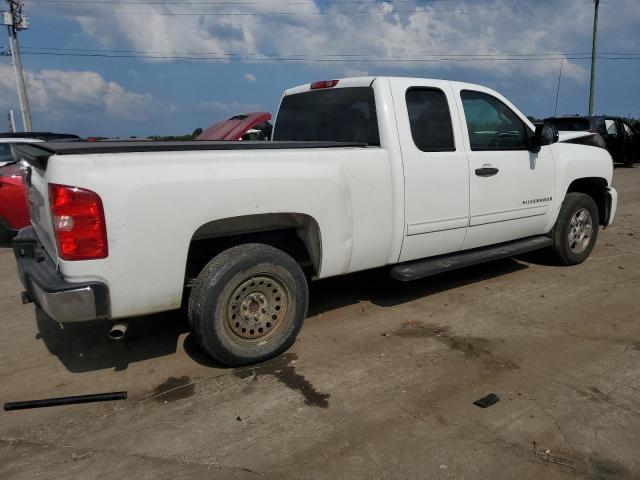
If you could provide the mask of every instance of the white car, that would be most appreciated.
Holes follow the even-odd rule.
[[[307,279],[319,279],[387,265],[393,278],[404,281],[541,248],[549,248],[563,265],[581,264],[591,253],[600,228],[612,223],[618,198],[612,182],[612,161],[605,149],[559,141],[552,126],[535,126],[503,96],[485,87],[458,82],[411,78],[359,77],[305,84],[285,91],[275,124],[272,142],[52,143],[19,147],[26,163],[33,227],[22,231],[13,244],[27,301],[34,301],[60,323],[101,318],[115,320],[173,309],[188,301],[191,329],[205,351],[225,365],[240,365],[262,361],[280,353],[292,344],[305,319],[308,301]]]

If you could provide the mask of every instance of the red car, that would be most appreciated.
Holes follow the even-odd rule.
[[[30,224],[30,220],[24,188],[19,164],[13,158],[11,150],[11,144],[37,142],[40,140],[29,140],[9,138],[2,138],[0,141],[0,247],[7,247],[11,245],[11,240],[18,230],[27,226]]]
[[[0,247],[9,247],[13,238],[21,228],[29,226],[30,220],[24,187],[18,162],[12,157],[11,144],[47,141],[79,140],[79,136],[44,132],[10,133],[0,133]],[[217,123],[205,130],[196,140],[270,140],[272,130],[272,126],[269,122],[271,115],[267,112],[254,112],[249,114],[238,115]]]
[[[20,229],[30,225],[30,217],[22,178],[19,164],[12,154],[11,145],[15,144],[34,143],[51,140],[78,140],[79,136],[66,134],[58,134],[47,132],[29,132],[25,133],[0,133],[0,247],[9,247],[13,238]]]
[[[235,116],[228,119],[214,124],[208,128],[195,139],[198,140],[245,140],[249,139],[262,140],[270,140],[272,130],[272,126],[269,122],[272,115],[267,112],[254,112]]]

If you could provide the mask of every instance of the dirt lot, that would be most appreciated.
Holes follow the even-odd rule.
[[[253,368],[230,370],[214,365],[199,352],[180,313],[137,319],[127,343],[109,343],[104,322],[62,328],[19,300],[20,289],[11,252],[0,250],[0,402],[127,389],[128,401],[0,413],[0,479],[14,479],[314,478],[489,479],[640,478],[640,273],[640,169],[616,169],[615,182],[621,196],[616,225],[602,233],[593,256],[584,265],[568,268],[549,265],[539,255],[493,263],[410,284],[395,283],[382,270],[318,282],[312,286],[311,313],[297,342],[285,356]],[[502,400],[488,409],[477,408],[471,402],[493,391]],[[535,454],[534,449],[571,462],[575,467],[550,462]]]

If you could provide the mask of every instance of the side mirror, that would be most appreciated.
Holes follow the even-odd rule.
[[[536,129],[534,135],[530,139],[530,146],[529,150],[533,153],[538,153],[542,146],[549,145],[557,142],[559,138],[559,134],[557,129],[551,125],[541,124],[535,124]]]

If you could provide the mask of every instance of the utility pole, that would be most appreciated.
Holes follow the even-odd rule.
[[[11,53],[13,61],[19,100],[20,108],[22,116],[24,131],[32,131],[32,126],[30,110],[19,47],[18,38],[18,32],[28,28],[28,20],[26,16],[22,14],[22,5],[20,0],[6,0],[9,6],[9,12],[5,12],[3,16],[4,24],[7,25],[10,42]]]
[[[600,0],[594,0],[595,5],[594,16],[592,43],[591,73],[590,82],[589,107],[589,115],[593,115],[594,107],[595,85],[596,52],[597,40],[597,32],[598,16],[599,6]]]
[[[14,114],[12,109],[10,109],[8,115],[8,120],[9,132],[13,132],[12,133],[16,132],[15,122],[14,118]]]

